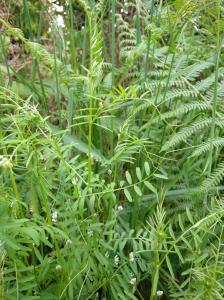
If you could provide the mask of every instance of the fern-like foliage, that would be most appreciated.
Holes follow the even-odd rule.
[[[164,120],[169,119],[174,117],[178,117],[186,114],[192,111],[196,110],[200,111],[204,111],[211,110],[212,108],[210,104],[211,103],[206,103],[201,101],[199,102],[195,102],[183,105],[172,111],[167,112],[161,115],[161,119]]]
[[[205,142],[197,147],[194,151],[191,156],[194,157],[198,157],[206,153],[210,150],[211,146],[213,148],[220,148],[224,146],[224,139],[220,137],[221,138],[216,138],[212,140],[207,140],[209,141]]]
[[[185,141],[191,136],[196,133],[203,129],[208,128],[212,123],[212,118],[207,118],[205,119],[200,120],[196,122],[195,122],[189,126],[181,129],[178,133],[174,134],[171,139],[164,144],[161,150],[164,151],[165,151],[173,147],[177,146],[180,142]]]
[[[218,165],[211,174],[211,175],[204,180],[201,187],[201,191],[204,192],[208,191],[211,187],[215,187],[217,185],[222,181],[224,174],[224,162],[220,162]]]

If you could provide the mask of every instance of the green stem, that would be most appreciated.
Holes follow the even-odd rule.
[[[23,4],[24,18],[24,25],[26,26],[24,26],[26,33],[30,36],[28,37],[32,39],[33,38],[33,34],[32,29],[30,16],[29,11],[27,0],[23,0]]]
[[[141,27],[140,20],[140,5],[139,1],[136,1],[137,10],[136,21],[136,43],[138,46],[141,42],[141,30],[140,25]]]
[[[115,80],[115,24],[116,26],[115,19],[115,14],[116,4],[116,0],[111,0],[111,10],[112,8],[111,21],[111,53],[112,71],[112,86],[114,86]]]
[[[87,30],[86,30],[88,23],[87,16],[85,19],[85,25],[83,37],[82,50],[82,66],[85,66],[86,52],[87,36]],[[84,74],[85,70],[83,68],[81,71],[81,74]]]
[[[50,208],[49,208],[47,196],[45,192],[44,187],[41,176],[39,173],[37,177],[37,182],[39,186],[41,195],[42,196],[41,201],[42,206],[45,210],[46,215],[47,219],[47,223],[50,225],[52,225],[52,221],[51,217]]]
[[[88,86],[89,94],[89,115],[88,124],[89,128],[88,133],[88,189],[90,190],[91,185],[91,181],[92,165],[91,167],[92,161],[91,153],[92,143],[92,135],[93,115],[93,96],[92,98],[93,92],[93,80],[92,75],[93,77],[92,70],[93,57],[92,48],[92,38],[93,34],[92,29],[91,18],[89,12],[87,12],[87,16],[89,28],[89,36],[90,52],[89,71],[89,88]]]
[[[70,0],[69,3],[69,10],[70,24],[70,28],[69,33],[70,31],[70,43],[71,57],[71,61],[73,69],[74,70],[78,69],[77,68],[77,61],[75,45],[75,32],[73,26],[74,20],[73,13],[72,0]]]
[[[18,203],[17,203],[19,208],[18,211],[19,212],[18,215],[19,217],[23,217],[23,213],[21,208],[20,210],[20,196],[17,186],[15,179],[14,173],[13,172],[11,168],[9,171],[10,178],[13,188],[15,195],[15,197]]]
[[[59,118],[59,122],[61,126],[62,119],[61,121],[61,101],[60,96],[59,81],[58,74],[57,57],[56,51],[55,38],[55,28],[54,28],[52,36],[53,42],[53,48],[54,64],[55,73],[56,87],[56,97],[55,95],[57,107],[58,113],[57,117]]]
[[[159,261],[159,254],[158,250],[156,250],[155,257],[154,266],[154,270],[152,278],[152,284],[150,296],[150,300],[154,300],[156,296],[157,286],[158,286],[159,274],[159,266],[160,268]]]
[[[219,70],[220,52],[221,48],[220,33],[220,23],[219,25],[220,17],[220,0],[218,0],[218,6],[219,12],[218,10],[217,24],[218,22],[217,31],[217,43],[216,50],[217,48],[215,67],[215,78],[214,89],[213,100],[212,119],[212,123],[211,127],[210,136],[211,144],[210,142],[209,161],[209,166],[208,175],[210,175],[211,174],[213,157],[213,144],[212,142],[215,136],[215,123],[216,119],[217,101],[218,82],[218,78],[219,74],[218,75]]]
[[[148,66],[149,54],[151,42],[151,31],[150,31],[148,36],[147,45],[147,49],[145,63],[145,68],[144,81],[146,80],[148,71]],[[154,11],[154,0],[152,0],[150,14],[150,25],[152,22],[153,15]]]
[[[115,83],[115,26],[116,24],[115,19],[116,1],[117,0],[111,0],[111,8],[112,12],[111,17],[111,48],[111,53],[112,71],[112,87],[114,87]],[[114,143],[113,139],[113,135],[114,121],[112,116],[111,119],[111,125],[110,144],[110,148],[111,156],[113,153]]]

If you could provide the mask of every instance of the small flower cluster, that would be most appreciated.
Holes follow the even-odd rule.
[[[13,168],[13,165],[10,161],[10,160],[2,156],[0,158],[0,166],[2,166],[5,170],[9,170]]]
[[[160,290],[159,289],[156,293],[157,297],[160,298],[163,296],[164,292]]]
[[[118,255],[115,255],[114,260],[115,265],[118,266],[120,259]]]
[[[116,206],[114,210],[115,216],[117,217],[122,210],[123,212],[123,208],[124,209],[122,205],[118,205],[120,206]]]
[[[67,241],[66,239],[66,246],[70,247],[72,244],[72,240],[68,239]]]
[[[135,257],[133,252],[130,252],[129,256],[129,260],[130,262],[134,262],[135,261]]]
[[[121,205],[119,205],[117,209],[119,210],[117,211],[122,211],[123,210],[123,206]]]
[[[125,14],[128,15],[128,10],[121,9],[120,13],[121,11],[121,14]]]
[[[59,2],[53,0],[49,0],[50,4],[48,11],[49,14],[54,16],[54,18],[53,18],[56,26],[59,28],[64,28],[65,26],[65,24],[63,14],[65,14],[64,7],[64,6],[59,4]],[[50,26],[48,31],[51,32],[51,28]]]
[[[52,222],[55,224],[57,221],[58,217],[58,213],[56,210],[54,213],[53,211],[52,218]]]
[[[136,286],[137,280],[136,278],[132,278],[130,281],[130,284],[134,286]]]
[[[128,4],[127,0],[125,0],[124,3],[124,9],[122,8],[120,12],[121,12],[121,14],[129,15],[128,14]]]
[[[51,6],[49,8],[49,13],[55,12],[58,13],[62,13],[64,12],[64,8],[62,4],[61,6],[58,1],[53,0],[49,0]]]

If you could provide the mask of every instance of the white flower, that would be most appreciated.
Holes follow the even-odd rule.
[[[62,28],[65,27],[64,19],[63,16],[59,15],[58,14],[55,20],[57,25],[57,26]]]
[[[68,246],[72,245],[72,241],[69,239],[67,240],[66,241],[66,246]]]
[[[115,265],[117,266],[119,263],[120,259],[118,255],[115,255],[114,260]]]
[[[123,11],[125,10],[121,9],[121,13],[125,12]]]
[[[82,26],[81,29],[84,30],[85,28],[85,26]]]
[[[52,218],[52,222],[55,223],[57,222],[58,216],[58,214],[56,210],[54,213],[53,211]]]
[[[110,169],[108,169],[108,174],[111,175],[112,174],[112,170]]]
[[[121,205],[119,205],[117,209],[119,210],[117,211],[122,211],[123,210],[123,206]]]
[[[162,291],[158,290],[156,293],[156,294],[159,298],[163,296],[162,295],[165,293]]]
[[[13,165],[10,161],[10,160],[2,156],[1,155],[0,166],[1,166],[5,169],[8,170],[12,169]]]
[[[132,278],[130,281],[130,284],[134,286],[136,286],[136,282],[137,282],[136,278]]]
[[[61,272],[62,268],[62,266],[60,265],[56,265],[56,270],[57,272]]]
[[[135,261],[135,257],[133,252],[130,252],[129,255],[129,260],[130,262],[134,262]]]
[[[72,182],[73,185],[76,185],[77,184],[77,180],[76,177],[73,177]]]
[[[61,13],[64,11],[64,7],[57,4],[53,4],[53,6],[56,12]]]

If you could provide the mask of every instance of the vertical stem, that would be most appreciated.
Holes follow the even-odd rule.
[[[117,0],[111,0],[111,11],[112,9],[111,18],[111,53],[112,71],[112,87],[114,87],[115,83],[115,26],[116,24],[115,19],[116,1]],[[110,149],[111,155],[113,152],[113,147],[114,149],[113,140],[113,133],[114,121],[112,116],[111,121],[111,126],[110,143]]]
[[[74,20],[73,13],[72,0],[69,1],[69,6],[70,28],[69,33],[70,31],[70,43],[71,57],[71,61],[73,69],[76,70],[77,64],[76,52],[75,45],[75,40],[74,36],[75,32],[73,26]]]
[[[90,191],[91,183],[91,174],[92,170],[91,161],[92,160],[91,155],[92,134],[92,130],[93,116],[92,117],[93,111],[93,96],[92,98],[93,92],[92,72],[92,65],[93,61],[92,52],[92,34],[93,36],[92,29],[91,18],[88,11],[87,15],[89,28],[89,46],[90,52],[89,71],[89,88],[88,86],[89,92],[89,118],[88,122],[89,127],[88,138],[88,188]]]
[[[40,66],[37,60],[35,60],[34,66],[37,71],[37,72],[39,79],[41,94],[40,100],[41,100],[42,108],[46,114],[47,110],[48,112],[46,100],[47,99],[44,86],[40,69]],[[37,42],[39,42],[41,35],[42,24],[43,20],[44,6],[41,6],[40,16],[39,21],[37,33]],[[33,74],[32,82],[34,82],[35,76],[35,71]]]
[[[210,142],[209,161],[209,166],[208,175],[212,174],[211,173],[212,168],[213,152],[213,147],[212,140],[214,139],[215,135],[215,124],[216,118],[217,100],[218,80],[219,73],[218,75],[219,68],[220,52],[221,47],[220,38],[220,0],[218,0],[217,3],[218,8],[217,25],[217,43],[216,47],[217,51],[216,53],[215,72],[215,77],[214,90],[213,99],[212,118],[212,122],[210,134],[210,138],[211,144]]]
[[[55,41],[55,28],[54,28],[52,36],[53,42],[53,47],[54,63],[55,72],[56,88],[56,97],[57,111],[60,125],[61,123],[61,103],[59,87],[58,69],[57,62],[56,48]]]
[[[152,280],[152,285],[151,289],[150,300],[154,300],[156,296],[157,286],[158,286],[159,274],[159,255],[158,250],[156,250],[155,257],[154,266],[154,270]]]
[[[73,118],[74,102],[74,90],[75,89],[71,88],[69,90],[68,100],[67,109],[67,126],[70,132],[71,135],[72,133],[72,127],[71,127],[73,123]]]
[[[19,300],[20,296],[19,298],[19,288],[18,277],[18,273],[17,269],[16,262],[14,263],[15,267],[16,281],[16,300]]]
[[[149,53],[151,41],[151,31],[150,31],[148,36],[147,45],[147,49],[145,63],[145,70],[144,79],[146,80],[147,75],[148,71],[148,65]],[[152,0],[150,14],[150,23],[152,23],[153,14],[154,10],[154,0]]]
[[[116,26],[115,19],[115,14],[116,4],[116,0],[111,0],[111,8],[112,12],[111,17],[111,48],[112,46],[111,50],[112,56],[111,54],[112,70],[112,86],[114,86],[115,80],[115,24]]]
[[[40,191],[42,197],[41,198],[41,202],[42,202],[41,204],[42,206],[45,210],[48,225],[52,225],[52,221],[51,217],[50,208],[48,202],[47,196],[44,189],[44,186],[41,175],[39,173],[37,176],[37,184],[39,185]]]
[[[141,42],[141,31],[140,24],[141,26],[140,21],[140,4],[138,0],[136,2],[137,11],[136,20],[136,43],[138,46]]]
[[[3,34],[0,34],[0,41],[2,52],[1,50],[2,57],[4,60],[6,66],[8,81],[8,85],[10,85],[12,80],[10,73],[10,67],[8,62],[7,55],[5,49],[5,43],[4,45],[5,39],[5,35],[3,40]]]
[[[27,0],[23,0],[24,17],[24,25],[26,33],[29,34],[29,38],[31,38],[32,40],[33,36],[31,22],[30,17],[28,5]]]
[[[40,214],[39,209],[39,205],[38,198],[36,193],[34,179],[36,178],[33,176],[31,176],[30,181],[31,192],[32,198],[32,208],[34,212],[35,213],[39,215]]]
[[[87,29],[88,21],[86,16],[85,21],[85,25],[84,34],[82,48],[82,66],[85,66],[86,52],[86,45],[87,41],[86,40],[87,32],[86,27]],[[84,69],[82,69],[81,71],[82,75],[84,73]]]
[[[17,202],[18,210],[18,217],[23,217],[23,212],[19,202],[20,202],[20,196],[17,186],[13,171],[12,170],[11,168],[9,171],[10,178],[13,188],[15,195],[15,197],[18,203]]]
[[[138,196],[134,198],[133,207],[132,206],[131,222],[131,228],[137,231],[137,220],[139,205],[139,201]]]

